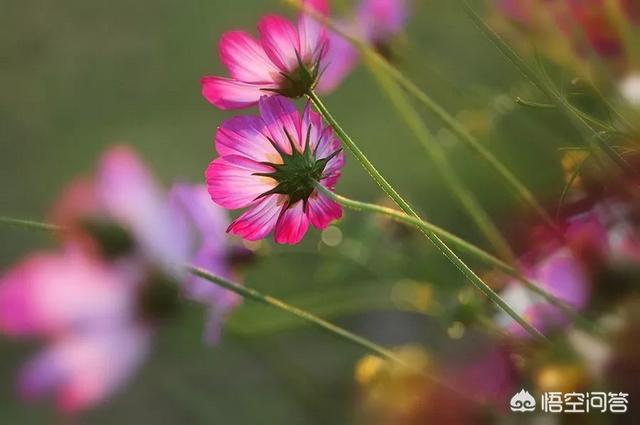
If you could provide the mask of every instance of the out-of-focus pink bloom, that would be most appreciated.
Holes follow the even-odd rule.
[[[263,16],[258,25],[259,41],[244,31],[232,31],[224,34],[220,42],[220,57],[232,78],[209,76],[202,79],[202,94],[209,102],[222,109],[236,109],[255,105],[262,96],[272,94],[279,94],[290,97],[301,97],[316,85],[318,76],[322,69],[322,59],[326,51],[328,40],[325,29],[313,17],[303,14],[298,18],[297,27],[285,18],[275,15]],[[328,15],[328,5],[326,0],[305,1],[306,6],[323,15]]]
[[[341,217],[342,211],[340,206],[316,190],[314,182],[318,181],[330,189],[338,182],[344,162],[344,155],[341,151],[340,143],[329,126],[325,126],[319,114],[313,111],[308,103],[302,117],[293,103],[284,97],[261,97],[259,104],[260,116],[244,116],[232,118],[221,125],[216,136],[216,150],[220,156],[211,163],[206,172],[207,186],[212,199],[225,209],[250,208],[229,226],[228,231],[249,240],[263,239],[275,229],[275,242],[286,244],[295,244],[301,241],[308,229],[310,223],[320,229],[326,228],[330,222]]]
[[[224,232],[228,219],[224,210],[211,203],[204,185],[176,184],[168,195],[132,149],[119,145],[105,153],[93,180],[84,180],[72,186],[55,208],[53,216],[57,223],[80,231],[65,233],[73,238],[84,233],[84,239],[91,239],[96,233],[107,241],[97,241],[103,245],[115,244],[118,249],[117,230],[104,224],[115,224],[132,237],[126,252],[121,256],[144,272],[150,268],[162,270],[173,278],[183,283],[183,293],[188,297],[209,306],[210,312],[205,338],[210,344],[218,340],[223,319],[239,302],[238,296],[226,290],[184,272],[184,263],[191,263],[222,276],[230,277],[227,250],[229,246]],[[94,229],[94,234],[86,235],[87,222],[90,232]],[[103,227],[97,233],[94,222]],[[103,235],[109,231],[116,235]]]
[[[499,11],[510,19],[533,30],[537,9],[543,10],[555,23],[558,28],[569,38],[579,53],[584,53],[589,47],[604,58],[618,58],[623,52],[623,44],[619,32],[608,11],[608,0],[498,0],[497,6]],[[618,0],[619,7],[629,21],[636,24],[639,22],[640,8],[633,0]]]
[[[76,181],[65,192],[53,210],[52,220],[65,228],[59,233],[66,247],[62,254],[32,255],[0,277],[0,332],[15,337],[37,337],[46,339],[50,344],[43,354],[27,365],[21,379],[20,392],[30,398],[56,393],[60,409],[71,412],[87,409],[102,401],[122,386],[143,361],[149,348],[153,330],[176,311],[180,294],[206,305],[210,313],[205,338],[211,344],[219,339],[223,320],[239,303],[238,295],[195,278],[186,272],[185,265],[191,263],[223,276],[231,276],[227,250],[229,246],[224,230],[227,224],[226,212],[209,201],[206,186],[177,185],[167,194],[132,149],[119,146],[106,151],[94,177]]]
[[[210,271],[218,276],[227,277],[233,277],[229,261],[229,244],[225,243],[226,239],[225,231],[229,223],[228,217],[225,210],[212,203],[206,187],[202,185],[176,184],[171,188],[170,195],[173,208],[180,213],[184,221],[183,225],[189,229],[192,237],[198,237],[197,248],[191,260],[191,264]],[[205,341],[209,344],[214,344],[219,341],[223,322],[227,315],[237,307],[242,300],[240,296],[201,278],[191,275],[186,277],[183,286],[183,293],[189,298],[209,306],[209,318],[207,322],[205,333]]]
[[[63,232],[61,236],[65,242],[88,244],[88,240],[96,249],[103,250],[98,254],[125,257],[136,262],[153,264],[172,274],[178,274],[183,262],[188,260],[189,243],[186,230],[175,224],[178,220],[177,214],[171,210],[168,198],[155,178],[132,149],[123,145],[111,148],[103,154],[95,175],[72,183],[63,193],[52,209],[51,218],[53,222],[71,230]],[[118,228],[122,234],[115,234]]]
[[[516,367],[506,348],[499,346],[492,346],[474,354],[472,360],[464,364],[457,364],[447,365],[443,374],[448,383],[470,399],[484,406],[489,405],[500,411],[506,410],[509,399],[513,394],[519,381]]]
[[[374,44],[386,41],[403,30],[407,22],[409,14],[407,0],[362,0],[357,10],[356,19],[363,31],[364,38]]]
[[[408,0],[361,0],[352,19],[338,21],[341,30],[377,48],[382,48],[388,41],[401,32],[406,25],[409,13]],[[355,67],[359,61],[359,54],[356,48],[347,40],[337,33],[329,31],[329,47],[324,61],[326,65],[323,71],[318,84],[318,90],[324,93],[333,91]]]
[[[549,293],[573,308],[579,310],[585,307],[589,299],[590,287],[589,279],[581,263],[568,248],[560,248],[528,270],[527,277]],[[517,281],[512,281],[502,293],[503,299],[520,315],[542,332],[564,326],[568,323],[569,319],[561,309],[549,303],[540,296],[530,291]],[[497,320],[508,332],[518,337],[527,337],[526,332],[505,313],[500,313]]]
[[[153,322],[141,315],[138,303],[141,284],[129,279],[130,274],[126,274],[99,261],[85,256],[80,252],[74,250],[61,254],[34,254],[16,266],[0,279],[0,332],[19,337],[38,337],[47,339],[50,343],[44,351],[22,369],[19,385],[20,392],[25,398],[32,399],[55,393],[58,406],[65,412],[72,413],[89,408],[104,400],[125,384],[146,357],[153,330]]]
[[[536,0],[497,0],[497,7],[500,12],[517,23],[529,25],[531,21],[532,9],[536,4]]]

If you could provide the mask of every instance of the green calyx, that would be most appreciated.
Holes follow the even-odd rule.
[[[311,64],[304,64],[297,51],[296,54],[299,67],[294,71],[290,73],[279,72],[283,79],[278,89],[264,89],[262,90],[274,92],[289,98],[299,98],[305,95],[315,88],[317,84],[320,71],[320,55],[316,62]]]
[[[278,183],[276,187],[260,195],[259,198],[273,194],[281,194],[289,196],[289,205],[293,205],[300,200],[306,201],[315,189],[315,183],[323,178],[323,173],[328,162],[342,151],[340,148],[325,158],[320,159],[316,159],[316,152],[320,141],[313,152],[310,146],[309,136],[311,132],[309,126],[304,151],[300,152],[296,146],[290,134],[284,129],[291,147],[291,154],[284,152],[274,140],[268,139],[278,152],[282,159],[282,163],[277,163],[263,162],[275,170],[269,173],[256,173],[253,175],[268,177],[275,179]]]

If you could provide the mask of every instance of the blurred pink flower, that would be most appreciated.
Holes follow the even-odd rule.
[[[140,289],[139,283],[130,279],[130,274],[109,266],[101,261],[86,257],[82,252],[71,250],[61,254],[33,254],[16,266],[0,279],[0,331],[15,337],[39,337],[48,340],[48,346],[22,369],[19,382],[20,395],[32,400],[55,392],[58,407],[65,412],[72,413],[89,408],[104,400],[125,384],[147,355],[154,324],[140,314],[137,294]]]
[[[409,15],[408,0],[361,0],[356,10],[355,16],[349,20],[338,20],[337,24],[341,30],[372,45],[377,48],[382,48],[392,38],[402,31],[406,24]],[[323,61],[326,65],[322,72],[318,86],[318,90],[323,93],[333,91],[355,67],[359,60],[359,52],[347,39],[330,30],[328,48],[326,56]]]
[[[228,217],[225,210],[212,203],[206,187],[202,185],[175,184],[170,191],[170,198],[174,209],[180,212],[185,226],[198,236],[199,242],[197,249],[190,259],[191,264],[205,269],[219,276],[232,277],[231,265],[228,259],[230,254],[229,244],[225,242],[227,237],[225,231],[229,223]],[[220,339],[223,322],[227,315],[241,303],[242,298],[238,295],[201,278],[191,275],[186,277],[183,284],[183,292],[187,298],[209,305],[209,318],[207,322],[205,333],[205,343],[216,344]]]
[[[552,295],[577,310],[583,309],[588,302],[590,290],[589,278],[581,263],[568,248],[561,248],[531,267],[526,274],[528,278]],[[507,288],[501,294],[504,300],[520,315],[542,332],[565,326],[569,323],[569,319],[561,309],[549,303],[542,297],[525,288],[520,282],[514,280],[508,284]],[[529,335],[505,313],[501,312],[497,319],[498,323],[506,329],[512,335],[523,338]]]
[[[317,83],[317,79],[322,67],[322,59],[326,51],[328,40],[325,29],[313,17],[303,14],[298,18],[297,27],[285,18],[275,15],[264,16],[259,22],[258,29],[261,39],[257,40],[244,31],[231,31],[224,34],[220,42],[220,57],[232,78],[209,76],[202,78],[202,94],[209,102],[222,109],[236,109],[255,105],[262,95],[279,94],[291,97],[301,97]],[[328,5],[326,0],[306,0],[305,5],[324,15],[328,14]]]
[[[497,7],[500,12],[514,21],[527,27],[534,25],[534,18],[536,7],[545,9],[557,26],[572,43],[579,53],[584,53],[589,47],[604,58],[616,58],[621,56],[623,52],[623,42],[619,31],[608,10],[607,0],[498,0]],[[638,24],[640,20],[640,6],[633,0],[618,0],[618,5],[625,16],[632,23]]]
[[[463,363],[457,362],[445,365],[443,376],[447,379],[447,382],[471,400],[483,406],[490,406],[502,412],[507,409],[509,399],[514,393],[519,382],[519,376],[516,366],[510,356],[510,352],[505,346],[492,346],[482,347],[474,353],[470,361]]]
[[[338,182],[344,162],[344,155],[341,151],[339,140],[335,137],[331,128],[323,124],[322,118],[307,105],[302,116],[291,101],[283,97],[261,97],[259,104],[260,116],[242,116],[233,118],[221,124],[216,136],[216,149],[220,157],[211,162],[206,172],[207,186],[212,199],[225,209],[250,208],[229,226],[228,231],[249,240],[263,239],[275,228],[275,239],[278,243],[295,244],[301,241],[308,229],[310,222],[319,229],[325,229],[330,222],[341,217],[342,211],[340,206],[315,189],[314,182],[318,181],[330,189]]]
[[[50,342],[48,348],[25,368],[20,380],[20,393],[30,399],[56,392],[59,407],[66,412],[75,412],[89,408],[104,400],[124,385],[146,357],[154,329],[177,312],[180,294],[207,306],[210,316],[206,328],[205,338],[208,343],[218,342],[224,318],[241,302],[235,294],[189,275],[185,269],[185,263],[191,263],[223,276],[231,276],[231,268],[227,260],[230,247],[224,231],[228,223],[226,212],[210,202],[205,185],[177,184],[168,195],[132,149],[118,145],[105,153],[94,177],[75,181],[64,193],[53,209],[52,220],[65,228],[59,233],[66,249],[60,254],[33,254],[0,277],[0,332],[13,337],[40,337]]]

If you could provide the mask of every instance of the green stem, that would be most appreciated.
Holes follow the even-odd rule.
[[[288,0],[292,5],[308,14],[354,45],[364,57],[369,59],[369,63],[382,69],[418,100],[450,129],[459,139],[465,143],[493,168],[496,173],[502,177],[509,187],[529,205],[549,227],[555,230],[556,226],[549,215],[536,199],[530,190],[496,157],[487,149],[456,119],[381,55],[365,42],[345,31],[332,20],[306,8],[300,0]]]
[[[537,284],[524,276],[520,271],[487,252],[442,228],[431,223],[390,208],[355,200],[339,195],[316,182],[316,187],[327,196],[344,207],[359,211],[365,211],[387,216],[396,221],[416,227],[425,232],[432,232],[458,249],[473,256],[491,266],[496,267],[522,283],[526,288],[560,309],[575,320],[582,327],[588,330],[592,330],[596,327],[589,321],[580,315],[570,306],[542,288]]]
[[[4,217],[0,217],[0,223],[23,228],[28,229],[44,231],[54,231],[59,230],[62,228],[56,225],[45,223],[28,220],[19,219],[7,217],[2,216]]]
[[[255,290],[215,275],[203,269],[190,265],[186,265],[187,270],[194,275],[235,293],[243,297],[285,312],[314,325],[348,342],[365,349],[389,361],[393,362],[418,374],[450,391],[454,392],[463,397],[469,397],[447,382],[428,373],[424,370],[417,368],[390,350],[378,344],[325,320],[283,301]]]
[[[221,277],[215,275],[203,269],[193,266],[187,266],[188,271],[196,276],[200,277],[237,294],[243,297],[275,308],[284,311],[305,321],[313,324],[345,340],[381,356],[402,366],[411,368],[413,367],[391,351],[367,339],[357,335],[347,330],[294,306],[288,304],[283,301],[262,293],[254,289],[246,287]]]
[[[488,215],[471,192],[462,181],[449,162],[443,148],[434,141],[430,132],[419,115],[412,107],[404,94],[399,88],[397,84],[373,66],[371,69],[374,75],[394,106],[421,144],[442,178],[484,235],[498,251],[500,256],[514,264],[516,259],[510,247]]]
[[[440,120],[450,130],[464,143],[475,152],[503,179],[513,192],[529,205],[550,228],[555,229],[556,225],[549,215],[536,199],[532,192],[494,155],[454,117],[397,69],[376,52],[369,48],[367,52],[369,57],[382,69],[391,76]]]
[[[344,144],[353,154],[384,192],[407,214],[419,219],[421,218],[413,209],[384,178],[373,165],[350,137],[333,117],[315,93],[311,91],[307,94],[325,120],[331,125]],[[535,338],[546,340],[543,334],[517,314],[509,305],[478,276],[433,232],[422,229],[423,233],[458,270],[478,289],[482,292],[493,302],[502,309]]]

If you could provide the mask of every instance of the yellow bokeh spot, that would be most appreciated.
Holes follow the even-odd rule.
[[[378,357],[369,355],[362,358],[357,364],[355,370],[355,379],[357,383],[361,385],[365,385],[371,382],[381,369],[383,365],[384,360]]]
[[[581,390],[587,383],[587,375],[583,367],[579,365],[549,365],[540,370],[537,374],[536,379],[537,385],[541,392],[549,392],[553,391],[570,392]]]

